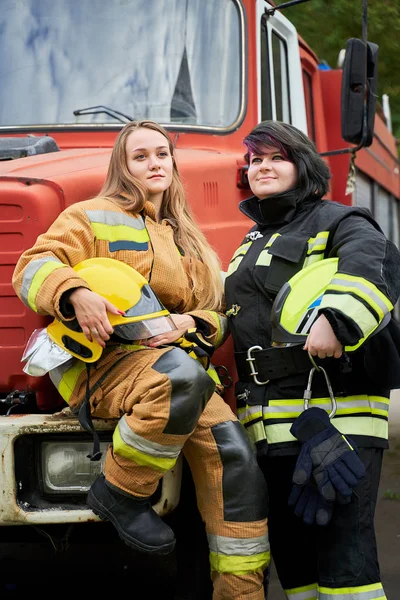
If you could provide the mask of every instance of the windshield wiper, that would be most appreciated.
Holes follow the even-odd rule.
[[[72,113],[76,116],[82,115],[99,114],[106,114],[120,122],[123,123],[129,122],[134,120],[133,118],[121,112],[108,107],[103,105],[94,106],[75,110]],[[125,120],[121,119],[122,116]]]

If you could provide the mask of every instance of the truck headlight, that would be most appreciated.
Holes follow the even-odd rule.
[[[87,492],[94,481],[102,471],[109,442],[101,442],[100,446],[102,454],[100,461],[92,461],[86,456],[92,452],[93,443],[80,441],[65,441],[61,442],[52,441],[41,443],[41,464],[43,491],[47,494],[60,494],[83,493]]]

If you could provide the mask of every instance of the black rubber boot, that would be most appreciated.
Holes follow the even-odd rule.
[[[170,553],[175,545],[175,536],[171,528],[165,524],[152,507],[149,498],[138,498],[127,493],[106,482],[104,475],[100,475],[95,481],[90,488],[87,498],[87,503],[94,513],[104,520],[108,520],[114,525],[123,541],[134,549],[144,553],[164,555]]]

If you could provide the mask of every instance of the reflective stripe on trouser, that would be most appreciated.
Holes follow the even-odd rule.
[[[304,399],[286,399],[278,400],[270,399],[267,406],[257,405],[248,405],[238,409],[238,418],[247,431],[250,438],[254,443],[266,439],[271,447],[275,444],[296,441],[290,431],[291,425],[304,409]],[[353,396],[337,397],[337,410],[332,422],[342,434],[357,435],[388,439],[388,422],[389,398],[362,394]],[[309,402],[309,407],[317,406],[329,412],[331,411],[331,398],[314,398]]]
[[[300,587],[292,589],[285,589],[287,600],[319,600],[318,591],[318,587],[316,583],[309,585]]]
[[[320,587],[314,584],[293,589],[285,589],[287,600],[386,600],[386,598],[382,585],[379,583],[358,587],[332,588]]]
[[[381,583],[380,583],[357,587],[333,588],[319,587],[319,593],[318,600],[387,600]]]
[[[263,571],[270,562],[270,556],[266,518],[268,501],[265,482],[245,433],[229,407],[218,394],[214,394],[207,405],[195,430],[184,445],[183,452],[189,464],[195,485],[198,507],[205,523],[210,552],[210,565],[214,588],[213,600],[264,600]]]

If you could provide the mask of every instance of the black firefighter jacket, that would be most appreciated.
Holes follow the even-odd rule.
[[[351,436],[360,447],[387,447],[389,394],[393,383],[399,363],[396,342],[390,334],[391,326],[383,329],[383,333],[368,337],[369,333],[392,309],[400,294],[400,252],[386,237],[367,209],[348,207],[332,201],[313,197],[305,200],[280,217],[280,222],[271,223],[262,213],[262,204],[255,196],[240,203],[240,210],[257,223],[244,238],[231,260],[226,278],[226,302],[228,319],[237,357],[256,345],[266,350],[271,344],[270,312],[275,296],[283,284],[302,268],[324,258],[338,257],[338,271],[332,284],[325,292],[320,309],[326,316],[340,342],[347,346],[354,346],[364,337],[368,338],[355,352],[346,352],[341,359],[326,359],[320,362],[328,372],[338,405],[333,422],[340,431]],[[250,376],[247,381],[238,381],[236,385],[238,416],[258,446],[267,441],[270,455],[290,454],[298,452],[298,444],[289,432],[290,426],[303,409],[303,396],[309,373],[304,371],[271,380],[265,385],[257,385]],[[330,412],[330,400],[323,375],[318,373],[313,377],[311,405],[316,405]],[[286,195],[297,193],[293,190]]]

